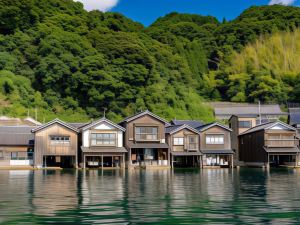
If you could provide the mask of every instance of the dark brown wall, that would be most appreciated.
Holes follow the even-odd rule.
[[[267,162],[267,154],[264,149],[264,130],[260,131],[259,131],[239,136],[239,160],[246,162]]]

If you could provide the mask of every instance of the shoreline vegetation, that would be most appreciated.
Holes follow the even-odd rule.
[[[17,117],[33,116],[38,110],[38,119],[44,123],[58,117],[68,122],[77,121],[85,121],[103,116],[105,109],[107,118],[116,121],[140,111],[147,109],[167,119],[179,118],[186,119],[194,119],[210,122],[214,121],[213,110],[203,102],[212,101],[255,102],[284,104],[299,100],[300,69],[297,60],[300,53],[299,44],[300,8],[277,5],[269,6],[252,6],[234,20],[220,22],[212,16],[172,13],[160,18],[147,28],[118,13],[103,13],[98,11],[86,12],[82,4],[71,0],[62,1],[58,0],[0,0],[0,7],[0,93],[0,114]]]

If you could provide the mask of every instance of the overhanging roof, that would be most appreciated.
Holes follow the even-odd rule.
[[[118,125],[104,117],[100,119],[89,124],[88,124],[80,129],[85,130],[86,130],[99,124],[103,122],[104,122],[111,125],[112,126],[124,132],[125,132],[126,129],[123,127],[119,125]]]
[[[283,148],[273,148],[275,147],[271,148],[265,147],[264,148],[267,153],[282,153],[280,154],[285,153],[299,153],[300,151],[298,147],[293,147],[287,148],[289,147]]]
[[[81,147],[83,153],[127,153],[127,150],[123,147]]]
[[[137,143],[133,144],[129,144],[129,148],[134,149],[140,149],[144,148],[155,149],[167,149],[170,147],[165,143]]]
[[[198,151],[192,152],[181,152],[173,151],[170,153],[174,156],[199,156],[203,155],[202,153]]]
[[[169,122],[162,118],[156,115],[148,110],[141,112],[136,114],[132,116],[130,116],[126,118],[119,123],[120,124],[124,122],[129,122],[145,115],[148,115],[166,124],[169,124]]]
[[[204,154],[234,154],[234,152],[230,149],[225,149],[215,150],[211,150],[205,149],[207,150],[202,150],[200,151]]]
[[[55,119],[45,124],[34,129],[32,129],[33,134],[34,133],[40,130],[42,130],[54,124],[58,124],[71,130],[77,133],[79,132],[78,129],[58,119]]]

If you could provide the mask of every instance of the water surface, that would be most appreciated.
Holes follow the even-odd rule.
[[[117,171],[103,171],[99,170],[81,171],[70,170],[62,171],[0,171],[0,224],[7,224],[51,224],[55,223],[62,224],[194,224],[204,223],[217,224],[300,224],[300,170],[288,169],[282,170],[242,169],[238,170],[218,169],[206,170],[183,170]]]

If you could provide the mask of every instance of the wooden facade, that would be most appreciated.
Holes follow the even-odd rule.
[[[127,118],[120,123],[126,130],[124,140],[124,144],[127,150],[128,150],[127,165],[129,167],[141,166],[145,167],[158,166],[163,166],[170,167],[170,154],[169,147],[166,143],[165,136],[165,127],[168,122],[162,119],[148,111],[144,111],[133,116]],[[140,131],[142,130],[151,130],[149,131]],[[140,133],[136,133],[138,129]]]
[[[58,120],[54,120],[45,125],[40,127],[34,131],[35,135],[35,146],[34,163],[35,167],[47,167],[47,160],[52,160],[50,161],[58,165],[65,163],[72,165],[73,167],[77,167],[78,138],[78,132],[76,129],[69,126],[63,122]],[[64,137],[67,141],[57,141],[53,140],[53,137]],[[64,162],[65,159],[69,162]]]
[[[99,120],[86,126],[82,127],[82,141],[81,152],[82,156],[81,167],[86,168],[86,167],[99,168],[109,167],[114,168],[125,168],[125,155],[127,152],[123,145],[123,134],[126,130],[122,127],[105,118]]]
[[[174,167],[178,166],[179,167],[201,167],[202,163],[202,154],[200,151],[200,139],[199,132],[193,128],[186,125],[179,126],[181,127],[175,126],[171,126],[166,128],[166,140],[170,148],[171,156],[171,166]]]
[[[281,165],[290,166],[298,166],[299,164],[298,153],[299,155],[298,141],[296,138],[296,129],[282,122],[277,121],[260,125],[255,127],[240,135],[239,138],[240,160],[244,162],[246,165],[253,166],[263,166],[268,167],[273,164],[277,166]]]
[[[200,135],[200,149],[203,154],[203,166],[220,166],[233,167],[233,156],[234,152],[232,151],[231,140],[231,134],[232,130],[225,126],[221,125],[217,123],[206,125],[199,129]],[[210,140],[210,138],[214,138],[218,139],[217,144]]]

